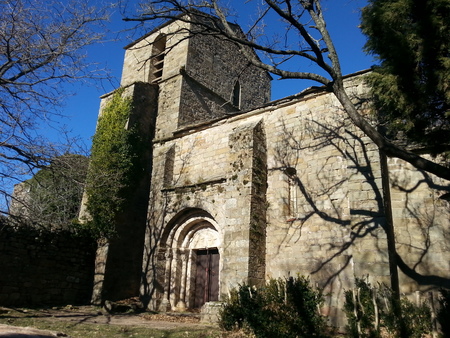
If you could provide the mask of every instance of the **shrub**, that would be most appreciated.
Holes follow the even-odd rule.
[[[241,285],[236,289],[232,290],[220,314],[220,325],[224,330],[242,329],[252,333],[257,337],[324,337],[326,330],[325,319],[318,313],[318,308],[323,302],[323,296],[320,290],[315,290],[311,287],[308,279],[299,276],[294,278],[271,280],[263,287],[257,288],[246,285]]]
[[[348,323],[346,330],[349,337],[380,337],[380,330],[379,326],[376,322],[376,314],[378,314],[373,301],[375,289],[368,283],[362,279],[357,278],[355,282],[355,289],[345,291],[345,298],[344,311],[347,317]]]
[[[400,302],[401,314],[397,313],[392,305],[395,300],[392,290],[386,286],[381,284],[376,287],[371,286],[366,280],[357,278],[355,282],[355,289],[345,291],[345,298],[344,311],[346,314],[348,322],[346,329],[348,337],[380,337],[383,331],[397,337],[402,329],[401,323],[403,323],[404,334],[409,337],[420,337],[432,332],[431,310],[427,304],[415,305],[406,298],[402,298]]]
[[[417,305],[405,298],[401,298],[401,304],[402,314],[407,336],[413,338],[420,338],[431,333],[432,331],[432,324],[431,311],[429,306],[426,302],[419,305]],[[393,333],[398,332],[399,328],[398,325],[399,321],[397,319],[392,326],[389,331]],[[399,318],[392,311],[389,315],[393,318]]]

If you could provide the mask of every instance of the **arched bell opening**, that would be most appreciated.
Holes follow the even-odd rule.
[[[221,266],[220,253],[222,249],[222,237],[215,221],[208,213],[196,211],[189,214],[183,213],[178,222],[170,222],[165,243],[161,248],[165,254],[165,268],[163,305],[165,310],[180,311],[199,308],[206,302],[219,300],[219,274]]]
[[[149,83],[158,83],[161,81],[163,74],[164,63],[166,51],[166,35],[159,35],[155,40],[153,44],[152,51],[150,68],[149,79]]]

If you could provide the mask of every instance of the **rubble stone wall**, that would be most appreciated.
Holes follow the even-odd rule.
[[[50,306],[74,304],[89,304],[92,291],[96,242],[88,237],[75,236],[65,232],[43,232],[35,229],[25,228],[14,229],[3,225],[0,231],[0,306]]]
[[[335,325],[343,325],[343,297],[345,291],[354,287],[354,279],[368,277],[371,283],[383,282],[390,285],[390,274],[387,243],[383,182],[388,176],[383,176],[378,149],[364,134],[352,125],[331,93],[317,91],[290,100],[275,102],[271,105],[205,126],[193,127],[170,140],[155,142],[153,181],[147,235],[147,253],[165,244],[160,242],[166,227],[179,217],[180,211],[192,209],[204,210],[214,220],[218,230],[221,257],[220,274],[220,295],[226,295],[232,287],[240,283],[256,283],[260,275],[266,279],[302,275],[309,276],[313,285],[323,288],[328,297],[322,312],[330,315]],[[390,177],[394,210],[394,227],[397,233],[397,249],[411,270],[409,276],[400,271],[403,293],[428,288],[438,282],[448,283],[448,271],[449,252],[445,244],[448,225],[448,202],[437,199],[438,190],[433,193],[428,185],[420,183],[422,174],[391,159],[388,165],[393,172]],[[153,271],[147,270],[147,286],[155,279],[170,301],[171,283],[181,277],[167,273],[167,256],[161,253],[159,257],[150,255],[145,259],[160,262]],[[366,93],[361,77],[357,76],[347,81],[348,90],[358,98]],[[399,187],[400,178],[410,180],[411,186],[420,185],[413,191]],[[422,274],[437,274],[443,278],[425,278],[421,287]],[[425,228],[424,216],[434,220],[431,227]],[[160,278],[153,278],[159,268]],[[410,215],[414,208],[418,209],[414,216]],[[254,231],[255,220],[259,231]],[[436,180],[430,179],[438,187]],[[445,191],[444,183],[439,181]]]
[[[450,288],[450,216],[450,201],[438,198],[449,190],[449,183],[444,180],[417,170],[407,163],[394,157],[388,160],[389,172],[389,178],[391,185],[391,200],[394,228],[396,240],[396,246],[400,259],[399,263],[401,292],[408,294],[417,291],[427,291],[437,287]]]

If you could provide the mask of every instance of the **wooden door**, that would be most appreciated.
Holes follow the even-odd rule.
[[[206,250],[197,250],[196,267],[195,291],[194,308],[199,308],[208,301],[217,301],[219,294],[219,253],[217,249],[210,249]]]

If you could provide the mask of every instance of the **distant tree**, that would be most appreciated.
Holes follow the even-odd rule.
[[[67,93],[64,89],[67,83],[106,76],[104,72],[87,63],[84,48],[97,42],[102,38],[99,27],[106,17],[104,10],[89,6],[88,1],[82,0],[55,1],[31,0],[0,0],[0,196],[6,198],[1,202],[0,213],[7,213],[5,201],[10,194],[10,187],[37,169],[45,167],[53,157],[70,151],[71,141],[61,145],[55,145],[46,140],[40,128],[47,129],[52,120],[62,116],[61,109]]]
[[[13,195],[11,204],[13,208],[10,211],[11,215],[17,220],[28,223],[32,223],[36,226],[51,229],[67,229],[78,216],[82,198],[89,160],[87,156],[68,154],[53,159],[50,165],[40,170],[30,179],[21,183],[16,189],[16,194]]]
[[[368,79],[374,96],[374,107],[379,119],[385,126],[392,137],[396,137],[399,132],[409,140],[429,148],[432,152],[437,153],[450,149],[450,2],[446,0],[417,1],[413,0],[370,0],[369,5],[362,10],[362,30],[367,36],[366,51],[376,56],[380,62]]]
[[[125,18],[125,20],[142,22],[153,21],[158,25],[165,20],[178,20],[195,23],[194,29],[188,33],[184,27],[183,32],[189,35],[207,34],[234,42],[241,50],[251,63],[283,79],[304,79],[311,80],[323,85],[334,94],[353,123],[367,135],[386,156],[400,158],[416,167],[450,181],[450,168],[425,158],[400,146],[386,138],[366,117],[361,114],[344,87],[344,80],[337,51],[327,27],[321,0],[302,0],[298,1],[282,0],[278,1],[266,0],[258,2],[253,20],[246,32],[237,29],[230,22],[235,11],[231,8],[223,8],[220,1],[212,0],[205,1],[201,0],[156,0],[142,3],[143,11],[134,17]],[[277,21],[277,31],[271,35],[264,32],[266,25],[265,20]],[[312,67],[310,71],[302,71],[307,67]]]

